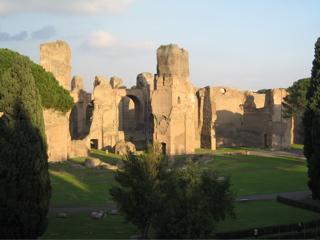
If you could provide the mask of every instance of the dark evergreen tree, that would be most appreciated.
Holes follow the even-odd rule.
[[[4,71],[0,79],[0,110],[3,114],[0,118],[0,230],[0,238],[19,238],[17,239],[37,238],[45,232],[47,225],[47,216],[51,193],[50,177],[49,179],[47,149],[41,101],[31,70],[29,58],[22,56],[16,56],[14,63],[10,68]]]
[[[312,197],[315,199],[320,200],[320,38],[318,38],[315,47],[315,52],[311,76],[310,86],[309,86],[307,94],[307,101],[308,99],[306,110],[303,117],[303,122],[305,130],[304,143],[304,154],[307,159],[308,167],[308,175],[309,179],[308,184],[309,187],[312,192]]]

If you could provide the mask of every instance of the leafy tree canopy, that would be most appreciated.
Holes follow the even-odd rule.
[[[212,238],[213,231],[217,222],[222,221],[228,216],[235,217],[234,208],[234,196],[230,189],[231,184],[230,176],[222,180],[218,180],[217,174],[212,170],[201,171],[195,164],[189,162],[188,168],[172,171],[168,186],[165,190],[165,207],[154,219],[153,223],[158,238],[165,239],[197,239]]]
[[[47,72],[43,67],[37,64],[30,60],[29,59],[33,78],[34,76],[36,86],[38,89],[41,97],[42,107],[46,109],[53,109],[65,113],[69,111],[73,107],[74,103],[73,99],[70,95],[68,91],[58,84],[59,83],[51,72]],[[0,49],[0,77],[3,75],[5,71],[13,65],[16,57],[21,55],[18,53],[8,49]]]
[[[234,198],[230,188],[231,183],[229,177],[223,180],[218,180],[217,174],[212,171],[202,171],[195,165],[190,163],[187,169],[179,170],[170,169],[166,168],[160,154],[161,150],[159,145],[154,145],[153,149],[149,147],[149,152],[138,156],[128,153],[123,170],[118,170],[115,179],[121,185],[113,186],[109,191],[110,195],[117,204],[121,212],[124,216],[126,220],[131,222],[141,230],[142,238],[146,238],[151,224],[155,230],[158,238],[167,238],[171,239],[206,238],[211,236],[216,222],[221,221],[228,216],[234,216],[233,204]]]
[[[282,104],[284,108],[283,115],[284,118],[289,118],[300,115],[304,112],[308,101],[307,100],[306,96],[308,89],[310,85],[310,78],[305,78],[297,81],[293,83],[294,84],[285,90],[289,93],[286,97],[283,98],[284,102]]]
[[[124,166],[123,170],[117,170],[115,180],[122,186],[113,186],[109,191],[112,198],[117,203],[121,213],[123,214],[126,220],[131,222],[138,227],[141,232],[141,234],[144,239],[148,237],[149,228],[153,217],[159,212],[162,205],[162,193],[161,188],[164,171],[164,165],[160,155],[156,155],[157,149],[149,145],[149,151],[139,156],[134,155],[131,151],[128,153],[124,162]]]

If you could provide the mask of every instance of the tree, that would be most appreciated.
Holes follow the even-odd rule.
[[[315,47],[315,57],[313,61],[313,65],[311,75],[310,85],[307,92],[307,103],[306,110],[303,117],[303,124],[305,129],[304,144],[304,154],[307,159],[308,175],[309,179],[308,184],[309,187],[312,192],[312,197],[317,200],[320,200],[320,138],[320,73],[320,38],[318,38]]]
[[[47,149],[41,101],[30,67],[30,59],[24,56],[15,56],[15,60],[10,69],[5,70],[0,79],[0,112],[4,112],[0,119],[0,209],[0,234],[1,238],[17,238],[22,239],[33,238],[37,238],[45,232],[47,225],[47,216],[51,193],[50,177],[49,179]]]
[[[211,237],[216,223],[223,220],[228,216],[235,216],[233,203],[234,197],[230,189],[230,176],[223,180],[218,180],[217,174],[211,170],[202,171],[190,161],[188,168],[171,172],[170,181],[166,190],[165,206],[159,214],[154,218],[154,227],[158,238],[169,239],[198,239]]]
[[[158,151],[158,145],[152,146],[150,144],[148,152],[138,156],[129,151],[124,162],[124,166],[123,170],[117,170],[115,179],[121,186],[114,186],[109,189],[109,193],[114,201],[117,203],[119,210],[124,216],[126,221],[131,222],[138,227],[141,232],[142,238],[147,238],[150,225],[153,218],[159,211],[163,203],[162,200],[162,180],[164,176],[164,165],[161,156],[156,154]]]
[[[34,78],[36,86],[38,89],[41,99],[42,107],[46,109],[53,109],[61,112],[65,114],[70,110],[71,110],[74,105],[74,100],[70,95],[69,91],[60,86],[59,83],[51,72],[47,72],[43,67],[29,60],[32,74]],[[9,68],[13,65],[16,57],[21,55],[18,53],[8,49],[0,49],[0,78],[7,70]]]
[[[305,78],[297,81],[293,83],[294,84],[285,90],[289,93],[285,98],[284,96],[283,100],[284,100],[282,104],[284,108],[283,117],[285,118],[289,118],[297,116],[302,115],[307,105],[307,99],[306,95],[309,87],[310,85],[310,78]]]

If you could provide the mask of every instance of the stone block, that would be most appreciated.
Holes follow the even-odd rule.
[[[101,163],[100,159],[96,158],[86,158],[85,161],[85,167],[88,168],[94,168],[100,165]]]

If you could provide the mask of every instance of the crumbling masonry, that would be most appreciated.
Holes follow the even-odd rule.
[[[197,88],[190,84],[188,52],[175,45],[160,46],[157,51],[157,74],[143,73],[137,75],[136,89],[127,89],[120,78],[114,76],[109,80],[104,77],[97,76],[94,81],[94,90],[92,94],[85,91],[82,78],[78,76],[71,78],[71,68],[70,64],[71,52],[67,43],[62,41],[41,44],[40,64],[47,70],[52,72],[63,87],[69,90],[76,104],[68,114],[64,115],[48,110],[44,111],[46,130],[49,148],[49,161],[62,161],[74,156],[86,156],[91,147],[102,149],[113,149],[116,144],[121,141],[134,143],[137,149],[146,148],[148,142],[157,141],[161,143],[163,153],[168,155],[185,154],[194,154],[196,148],[216,149],[216,147],[239,146],[279,149],[289,148],[292,137],[292,121],[282,118],[282,111],[281,102],[286,93],[285,89],[272,89],[263,94],[223,87],[213,87]]]

